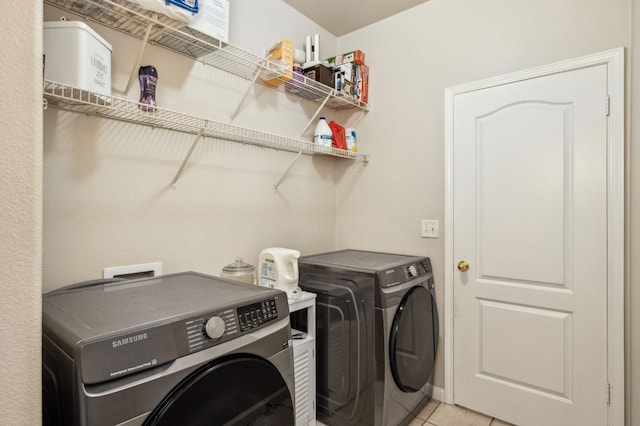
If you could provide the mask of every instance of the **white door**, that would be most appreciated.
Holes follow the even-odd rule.
[[[453,107],[452,141],[453,255],[453,367],[455,403],[519,425],[603,425],[607,424],[607,204],[607,65],[600,64],[469,92],[455,96]]]

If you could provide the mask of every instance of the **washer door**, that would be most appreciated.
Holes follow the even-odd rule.
[[[389,352],[392,375],[398,388],[405,392],[414,392],[421,389],[427,382],[433,373],[435,358],[437,347],[438,329],[437,310],[433,296],[425,287],[417,286],[411,289],[405,294],[398,307],[391,326]]]
[[[169,393],[145,421],[144,426],[175,426],[246,425],[267,426],[294,425],[295,420],[292,399],[285,381],[274,365],[261,358],[243,356],[223,359],[211,363],[193,373]]]

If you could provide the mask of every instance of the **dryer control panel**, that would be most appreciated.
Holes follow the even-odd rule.
[[[432,279],[432,273],[430,258],[423,258],[421,260],[385,270],[380,272],[379,275],[380,285],[384,288],[402,284],[418,278]]]

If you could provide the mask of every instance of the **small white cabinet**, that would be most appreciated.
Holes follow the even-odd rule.
[[[303,339],[293,339],[294,373],[295,388],[294,392],[296,426],[315,425],[316,411],[316,373],[315,350],[315,321],[316,317],[315,308],[315,293],[301,292],[300,298],[295,300],[289,299],[289,308],[291,313],[297,317],[304,315],[303,322],[306,326],[306,330],[298,330],[292,326],[292,335],[303,332],[307,334]],[[294,327],[298,321],[294,321]]]

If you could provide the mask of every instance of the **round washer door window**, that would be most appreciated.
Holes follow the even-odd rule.
[[[398,307],[392,323],[389,350],[391,371],[396,384],[403,392],[414,392],[421,389],[427,382],[431,376],[434,368],[435,355],[437,347],[438,323],[434,316],[437,315],[432,295],[425,287],[417,286],[407,292]]]
[[[292,399],[285,381],[274,365],[264,359],[244,356],[239,358],[228,358],[213,362],[198,370],[192,374],[170,392],[145,421],[144,426],[208,426],[212,425],[265,426],[294,425],[295,420]]]

